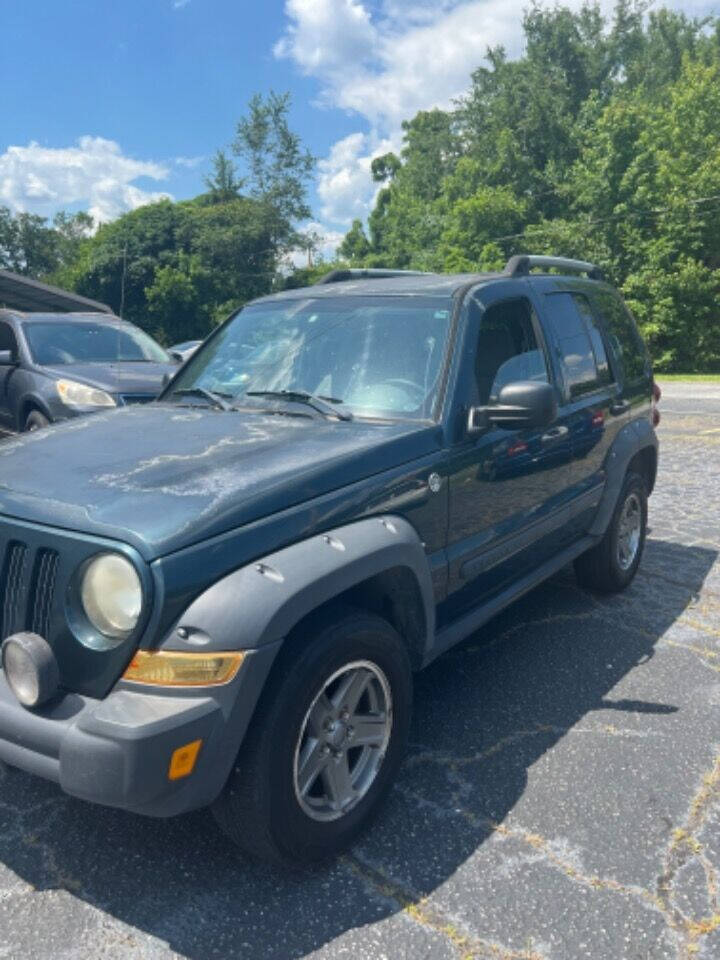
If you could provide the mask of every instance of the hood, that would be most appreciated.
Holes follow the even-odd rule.
[[[52,378],[75,380],[103,390],[109,393],[123,395],[144,394],[157,396],[161,391],[164,374],[173,375],[178,368],[176,364],[170,364],[150,362],[119,362],[117,363],[77,363],[43,368],[43,372]]]
[[[0,514],[122,540],[131,544],[150,560],[431,453],[440,445],[440,429],[426,424],[351,422],[244,412],[227,412],[156,403],[90,415],[0,443]]]

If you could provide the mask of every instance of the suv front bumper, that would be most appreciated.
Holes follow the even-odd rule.
[[[152,816],[171,816],[210,804],[219,795],[233,765],[262,688],[278,650],[280,643],[249,651],[236,678],[229,684],[211,688],[171,689],[121,683],[102,701],[69,692],[42,707],[30,711],[18,703],[0,668],[0,761],[58,783],[67,794],[92,802]],[[170,780],[168,776],[172,754],[179,748],[199,739],[203,741],[193,773],[181,780]]]

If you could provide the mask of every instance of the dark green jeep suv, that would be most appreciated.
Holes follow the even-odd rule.
[[[0,444],[0,760],[57,782],[72,796],[158,817],[211,805],[221,826],[247,852],[265,858],[311,860],[334,854],[353,840],[387,794],[402,762],[411,714],[413,673],[477,630],[493,615],[571,561],[582,584],[597,590],[621,590],[631,582],[641,558],[657,462],[652,372],[644,346],[621,299],[591,263],[527,256],[513,258],[501,274],[451,276],[356,270],[331,274],[317,286],[262,298],[230,317],[180,370],[156,403],[105,412]]]

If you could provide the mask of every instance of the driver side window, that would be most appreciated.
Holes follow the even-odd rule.
[[[486,310],[481,319],[475,365],[475,374],[479,403],[483,405],[496,398],[503,387],[511,382],[533,380],[548,383],[548,374],[544,353],[537,339],[533,322],[533,309],[528,300],[520,298],[493,305]]]

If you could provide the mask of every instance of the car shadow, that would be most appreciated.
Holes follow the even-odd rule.
[[[167,945],[178,954],[199,960],[211,957],[298,958],[357,928],[389,916],[444,884],[507,816],[525,790],[529,768],[587,715],[602,709],[632,716],[673,713],[678,705],[612,697],[611,691],[633,668],[652,657],[658,641],[694,599],[718,556],[715,550],[650,539],[639,577],[620,597],[602,598],[580,591],[568,569],[504,612],[469,641],[444,656],[417,678],[411,749],[395,790],[373,827],[346,858],[311,870],[277,870],[249,863],[234,852],[205,811],[166,821],[146,819],[64,798],[57,787],[18,772],[0,773],[0,927],[4,928],[39,891],[64,890],[73,897],[73,909],[88,912],[74,922],[91,936],[114,936],[142,955]],[[17,927],[8,938],[14,950],[38,956],[56,956],[58,931],[27,906],[28,946],[18,943]],[[462,802],[466,811],[463,817],[442,816]],[[462,784],[452,773],[464,763]],[[87,904],[107,916],[90,915]]]

